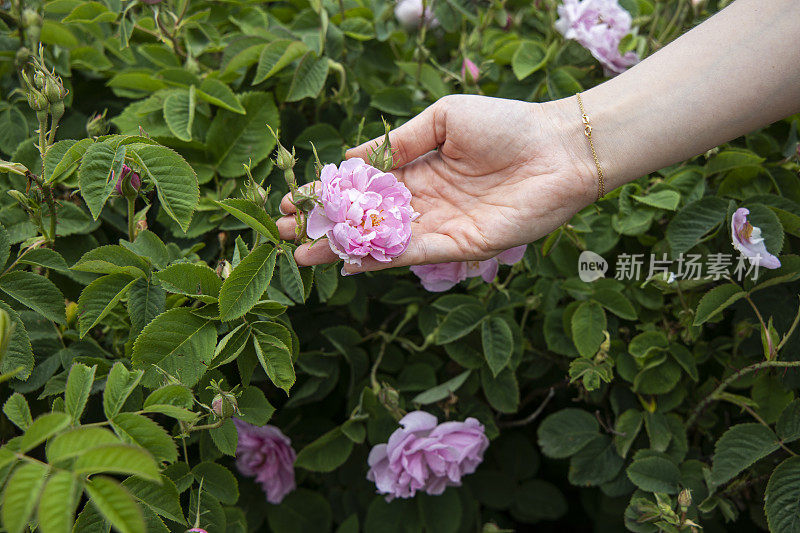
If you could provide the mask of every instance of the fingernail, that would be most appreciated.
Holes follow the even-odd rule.
[[[344,265],[341,270],[341,275],[344,276],[349,276],[358,274],[362,273],[361,271],[353,272],[348,272],[346,271]]]
[[[288,213],[284,211],[284,209],[280,203],[279,205],[279,211],[283,216],[288,215]]]

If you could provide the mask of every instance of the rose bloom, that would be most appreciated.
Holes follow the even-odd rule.
[[[575,40],[588,50],[604,67],[607,74],[619,74],[637,63],[639,59],[633,51],[629,51],[623,57],[618,50],[621,39],[631,32],[632,19],[630,14],[618,4],[618,0],[564,0],[562,5],[558,7],[559,18],[555,24],[556,29],[566,38]]]
[[[403,498],[413,497],[417,491],[423,491],[431,495],[441,494],[449,486],[460,486],[462,477],[474,472],[483,459],[483,455],[489,444],[482,424],[473,418],[468,418],[463,422],[449,422],[438,424],[435,416],[422,411],[414,411],[406,415],[400,422],[401,427],[394,431],[387,443],[374,446],[368,457],[369,471],[366,479],[375,482],[378,493],[385,494],[388,502],[396,497]]]
[[[314,239],[326,236],[333,251],[348,263],[360,265],[362,258],[369,256],[380,262],[387,262],[403,253],[407,248],[412,233],[410,224],[418,215],[411,206],[411,194],[404,184],[398,181],[393,174],[383,172],[367,164],[361,158],[354,158],[341,163],[338,168],[332,164],[325,165],[320,173],[321,189],[318,194],[319,205],[315,206],[308,218],[307,235]]]
[[[401,24],[408,29],[418,28],[421,24],[423,17],[423,9],[422,0],[399,0],[395,8],[395,16]],[[427,1],[424,14],[424,18],[429,28],[434,28],[438,26],[439,22],[434,15],[431,7],[432,1]]]
[[[138,190],[141,186],[141,180],[140,176],[136,173],[129,167],[127,165],[123,164],[121,172],[119,177],[116,182],[115,187],[115,191],[118,196],[123,196],[123,191],[122,186],[124,181],[129,174],[131,175],[130,180],[130,184],[133,189]]]
[[[771,269],[779,268],[781,264],[779,259],[767,251],[763,237],[761,237],[761,229],[750,224],[746,217],[749,215],[749,210],[745,208],[739,208],[734,213],[731,221],[732,239],[732,243],[735,249],[750,260],[751,264]]]
[[[234,422],[238,433],[238,441],[236,453],[236,466],[240,473],[246,476],[253,477],[261,484],[267,499],[270,503],[279,504],[285,496],[296,488],[294,469],[296,454],[291,445],[291,440],[280,431],[277,427],[270,425],[259,427],[234,418]]]
[[[521,260],[528,245],[522,245],[505,251],[495,257],[485,261],[456,262],[411,266],[409,270],[419,277],[424,288],[431,292],[440,292],[448,290],[460,282],[468,278],[480,276],[485,282],[490,283],[494,280],[499,269],[499,264],[511,265]]]

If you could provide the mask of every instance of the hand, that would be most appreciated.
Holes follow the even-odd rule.
[[[406,252],[388,264],[365,258],[361,267],[345,265],[348,273],[418,264],[488,259],[509,248],[534,241],[554,230],[595,199],[597,184],[578,109],[574,98],[542,104],[469,95],[458,95],[443,98],[389,134],[395,154],[395,176],[407,186],[413,195],[412,205],[421,215],[412,225],[413,235]],[[336,262],[338,258],[325,242],[299,246],[294,256],[300,265],[309,265]],[[346,158],[360,157],[366,160],[369,153],[382,139],[378,138],[347,151]],[[295,238],[295,218],[286,215],[277,222],[283,239]],[[296,210],[288,194],[281,202],[282,212],[291,215]]]

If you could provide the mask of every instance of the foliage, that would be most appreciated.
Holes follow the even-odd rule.
[[[0,14],[0,181],[5,192],[0,199],[0,360],[2,524],[8,532],[40,531],[181,531],[196,525],[211,531],[466,531],[540,527],[637,531],[741,531],[800,532],[796,511],[800,490],[800,401],[796,335],[800,258],[791,254],[800,234],[800,187],[797,180],[797,116],[620,188],[529,249],[524,259],[489,285],[473,280],[445,295],[428,294],[405,269],[342,278],[336,265],[299,269],[274,223],[286,184],[270,157],[277,143],[265,126],[280,131],[283,144],[297,147],[299,181],[315,178],[313,147],[324,162],[339,162],[344,148],[383,133],[382,116],[396,125],[450,92],[472,92],[539,102],[564,97],[603,81],[602,69],[584,49],[554,32],[555,2],[432,2],[439,27],[405,31],[395,22],[390,2],[352,0],[266,3],[169,0],[160,3],[54,0],[17,2]],[[484,463],[459,489],[387,503],[365,478],[369,446],[386,441],[400,413],[421,408],[451,421],[476,416],[492,441]],[[610,259],[632,253],[677,259],[680,253],[700,253],[704,263],[731,252],[730,216],[743,205],[784,265],[752,282],[713,276],[693,281],[645,271],[638,280],[604,278],[587,284],[578,277],[579,253],[587,249]],[[214,394],[233,390],[243,421],[280,426],[297,448],[297,489],[279,505],[268,505],[254,481],[235,473],[236,432],[231,420],[212,413]],[[626,0],[639,32],[621,44],[644,57],[719,8],[718,1],[696,10],[687,1]],[[65,90],[36,112],[19,69],[31,72],[31,57]],[[124,163],[142,177],[142,189],[113,192]],[[463,80],[458,72],[466,55],[480,66],[479,84]]]

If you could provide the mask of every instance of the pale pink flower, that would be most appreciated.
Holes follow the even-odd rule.
[[[483,455],[489,444],[482,424],[474,418],[468,418],[463,422],[449,422],[438,424],[435,416],[422,411],[413,411],[400,420],[401,427],[394,431],[386,444],[377,444],[370,452],[368,459],[370,469],[367,475],[368,480],[375,482],[378,493],[386,495],[386,499],[413,497],[418,490],[433,495],[441,494],[449,486],[460,486],[462,477],[474,472],[483,459]]]
[[[618,4],[618,0],[563,0],[563,4],[558,7],[559,18],[555,24],[556,29],[566,38],[575,40],[587,49],[604,67],[607,74],[619,74],[637,63],[639,59],[632,50],[623,55],[619,51],[619,45],[623,37],[631,32],[632,19],[630,14]]]
[[[735,249],[750,260],[751,264],[771,269],[779,268],[781,264],[779,259],[767,251],[763,237],[761,237],[761,229],[749,223],[747,217],[749,210],[745,208],[739,208],[734,213],[731,221],[732,239],[732,243]]]
[[[461,77],[464,83],[475,83],[479,79],[480,73],[479,67],[472,61],[469,58],[465,57],[462,62],[461,73]]]
[[[423,19],[423,5],[422,0],[399,0],[395,8],[395,16],[401,24],[408,29],[418,28],[421,24]],[[424,13],[424,18],[429,28],[434,28],[439,25],[439,21],[435,17],[431,8],[432,1],[427,1]]]
[[[502,252],[495,257],[484,261],[454,262],[411,266],[410,271],[419,277],[424,288],[431,292],[442,292],[448,290],[460,282],[468,278],[480,276],[485,282],[490,283],[494,280],[499,269],[499,264],[512,265],[521,260],[528,245],[522,245]]]
[[[238,441],[236,453],[236,466],[240,473],[246,476],[254,477],[257,482],[261,484],[269,503],[277,504],[281,502],[285,496],[296,488],[294,469],[296,454],[291,445],[291,440],[276,427],[271,425],[255,426],[241,420],[233,418],[238,434]]]
[[[381,171],[367,164],[361,158],[353,158],[341,163],[338,168],[332,164],[325,165],[320,173],[321,190],[317,191],[319,204],[310,212],[307,229],[308,236],[314,239],[326,236],[333,251],[347,263],[360,265],[362,258],[369,256],[380,262],[387,262],[403,253],[407,248],[412,233],[411,223],[418,215],[411,206],[411,193],[403,183],[399,182],[393,174]]]

